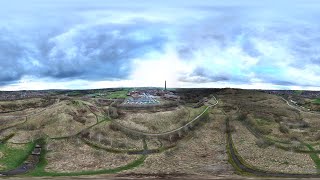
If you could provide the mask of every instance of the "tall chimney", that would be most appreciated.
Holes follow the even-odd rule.
[[[166,80],[165,82],[165,92],[166,90]]]

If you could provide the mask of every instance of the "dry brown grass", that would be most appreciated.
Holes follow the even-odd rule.
[[[27,99],[11,101],[0,101],[0,112],[20,111],[23,110],[30,108],[35,108],[46,107],[52,104],[57,100],[53,99],[35,98],[30,98],[32,99]]]
[[[316,168],[314,163],[308,154],[303,154],[285,151],[274,147],[275,146],[271,146],[264,148],[259,148],[256,143],[258,139],[248,131],[246,127],[244,127],[240,122],[234,121],[231,123],[236,127],[236,131],[233,133],[232,137],[236,148],[241,157],[247,162],[252,165],[258,168],[271,171],[277,171],[289,173],[317,173]]]
[[[110,122],[106,122],[98,125],[94,127],[87,132],[89,132],[88,139],[91,141],[106,147],[111,148],[120,149],[135,150],[139,150],[143,149],[143,146],[142,139],[138,138],[133,138],[126,135],[119,131],[115,131],[110,128]]]
[[[189,110],[185,108],[181,107],[179,107],[174,110],[161,112],[151,113],[128,113],[122,118],[116,120],[116,122],[126,127],[140,131],[154,133],[159,133],[169,131],[177,128],[185,124],[190,120],[189,117]]]
[[[267,135],[272,138],[283,140],[290,141],[293,136],[298,139],[303,141],[312,142],[316,142],[317,138],[318,130],[320,126],[320,120],[319,122],[320,115],[314,115],[307,113],[301,112],[288,106],[279,96],[273,95],[255,91],[243,90],[233,90],[233,93],[227,94],[223,92],[218,96],[221,100],[219,106],[223,108],[225,112],[230,113],[238,107],[240,111],[239,114],[243,113],[247,115],[247,125],[256,131],[261,134]],[[280,126],[289,128],[287,133],[280,132]]]
[[[89,111],[83,112],[80,110],[87,108],[83,106],[74,106],[68,101],[62,101],[47,108],[44,110],[33,114],[28,116],[28,121],[25,123],[16,127],[16,135],[10,141],[17,142],[27,142],[34,139],[48,135],[50,137],[57,137],[68,136],[73,135],[90,126],[96,123],[96,116]],[[84,122],[80,122],[71,114],[75,114],[77,118],[78,117],[84,118]]]
[[[109,153],[105,151],[94,149],[87,145],[83,143],[78,139],[71,139],[67,140],[61,140],[57,141],[55,140],[49,141],[47,146],[48,150],[47,158],[48,164],[46,167],[46,171],[53,172],[76,172],[88,170],[111,169],[125,165],[137,159],[139,156],[134,155],[120,154]]]
[[[223,116],[219,110],[213,110],[214,116],[211,116],[209,121],[204,126],[200,126],[193,134],[180,141],[177,147],[159,154],[149,155],[144,164],[136,169],[124,172],[121,174],[131,173],[154,174],[176,174],[219,175],[228,175],[233,174],[233,169],[230,164],[227,163],[228,158],[226,153],[225,134],[223,130],[225,116]]]
[[[20,124],[24,122],[26,118],[25,117],[21,117],[7,116],[0,116],[0,130],[3,129],[7,128],[8,127],[14,126]]]

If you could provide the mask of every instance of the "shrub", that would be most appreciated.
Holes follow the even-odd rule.
[[[17,129],[28,131],[32,131],[37,129],[38,128],[36,124],[32,124],[28,123],[30,124],[25,124],[21,126],[18,126]]]
[[[260,138],[256,140],[256,145],[260,148],[266,148],[274,144],[273,142],[265,140],[266,139]]]
[[[280,132],[285,134],[289,133],[289,129],[285,124],[281,123],[279,127]]]
[[[118,118],[119,116],[117,109],[118,108],[113,107],[109,107],[109,114],[111,118]]]
[[[117,124],[111,123],[109,126],[110,129],[114,131],[120,131],[120,128]]]
[[[238,116],[238,120],[241,121],[245,121],[247,119],[248,115],[249,114],[243,112],[239,114],[241,115]]]
[[[301,127],[303,128],[307,128],[311,126],[305,121],[302,121],[301,123]]]
[[[320,132],[318,132],[315,136],[315,141],[320,141]]]

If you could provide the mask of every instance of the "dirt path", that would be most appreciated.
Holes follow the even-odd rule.
[[[192,120],[190,121],[186,124],[180,127],[173,130],[161,133],[147,133],[136,130],[129,128],[117,123],[116,125],[119,126],[124,129],[143,136],[151,136],[155,137],[168,135],[176,133],[180,131],[185,128],[189,127],[189,125],[190,125],[197,120],[210,108],[215,106],[219,103],[217,99],[213,96],[213,98],[215,101],[215,103],[210,105],[209,106],[205,108],[205,110]]]
[[[290,103],[290,102],[285,99],[286,98],[280,97],[282,100],[286,102],[289,107],[290,105],[290,107],[295,109],[301,112],[307,113],[311,114],[320,115],[320,113],[319,112],[311,111],[307,111],[303,110],[300,108],[291,104]]]
[[[22,117],[26,119],[22,122],[8,127],[1,129],[0,130],[0,134],[1,134],[5,131],[12,128],[16,127],[25,123],[28,121],[28,117],[33,115],[34,116],[35,116],[45,111],[46,109],[51,107],[55,105],[57,103],[53,104],[45,108],[44,108],[38,112],[32,112],[28,114],[19,116],[10,115],[0,116],[0,118],[3,117],[18,118],[22,118]]]
[[[254,169],[244,164],[238,155],[238,154],[235,147],[234,146],[231,133],[229,121],[227,119],[226,123],[227,133],[227,147],[231,157],[234,166],[236,166],[235,168],[240,170],[244,173],[248,173],[252,175],[264,177],[276,177],[295,178],[320,178],[320,174],[301,174],[289,173],[275,172],[271,172],[258,169]]]

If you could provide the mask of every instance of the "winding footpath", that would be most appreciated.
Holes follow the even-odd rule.
[[[320,174],[318,173],[311,174],[293,173],[273,172],[254,168],[250,167],[244,163],[242,159],[238,154],[236,149],[233,143],[230,125],[228,120],[226,121],[227,137],[227,150],[229,151],[229,155],[231,159],[234,164],[232,165],[236,166],[235,168],[239,170],[243,173],[250,174],[255,176],[266,177],[271,177],[290,178],[320,178]],[[289,106],[300,111],[307,112],[305,113],[318,114],[319,116],[319,113],[309,112],[304,111],[292,105],[285,99],[281,97]]]
[[[320,113],[319,112],[311,111],[307,111],[303,110],[300,108],[289,103],[291,102],[288,101],[284,98],[280,96],[281,99],[286,102],[288,106],[297,110],[301,112],[308,113],[309,114],[313,114],[320,115]]]
[[[26,119],[22,122],[11,126],[5,127],[7,128],[0,129],[0,134],[9,129],[16,127],[25,123],[28,121],[28,117],[31,116],[36,116],[41,113],[45,111],[48,108],[50,108],[56,104],[53,104],[49,106],[45,108],[44,108],[41,110],[37,112],[31,112],[25,115],[19,115],[21,116],[15,115],[8,115],[0,116],[0,118],[3,117],[18,118],[24,118]]]
[[[121,127],[122,128],[126,130],[140,135],[147,136],[151,136],[155,137],[168,135],[176,133],[180,131],[185,128],[189,127],[192,123],[196,121],[210,108],[215,106],[219,103],[217,99],[213,96],[213,98],[215,101],[215,103],[206,107],[204,111],[197,116],[195,118],[184,125],[180,127],[166,132],[158,133],[149,133],[143,132],[126,127],[118,123],[115,123],[116,125]]]
[[[227,121],[226,124],[228,130],[227,131],[227,142],[228,150],[230,154],[232,160],[237,169],[240,169],[242,172],[251,174],[256,176],[267,177],[276,177],[295,178],[320,178],[320,174],[306,174],[292,173],[272,172],[258,169],[254,169],[248,166],[242,162],[241,157],[239,157],[235,147],[234,146],[230,129],[229,121]]]

